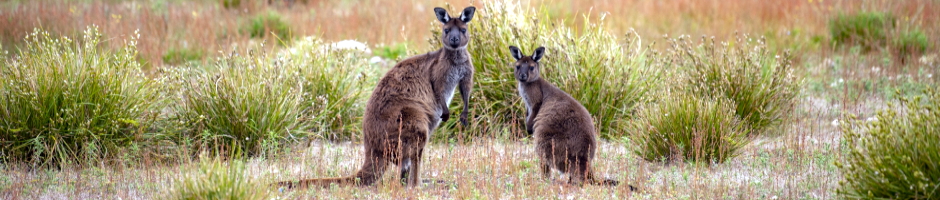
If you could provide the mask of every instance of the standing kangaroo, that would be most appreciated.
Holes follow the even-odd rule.
[[[544,55],[545,47],[538,47],[531,56],[524,56],[518,47],[510,46],[511,55],[516,59],[514,76],[518,82],[519,93],[525,103],[527,114],[525,123],[527,133],[534,134],[536,145],[536,151],[540,159],[541,172],[546,179],[551,180],[551,169],[554,168],[569,175],[569,184],[581,186],[586,181],[591,184],[616,186],[620,182],[609,179],[602,179],[597,176],[590,165],[595,153],[597,145],[593,120],[586,108],[571,96],[545,80],[540,78],[540,71],[541,65],[539,61]],[[629,186],[632,191],[634,186]]]
[[[379,82],[367,103],[363,121],[365,161],[358,172],[349,177],[314,179],[302,180],[298,182],[280,182],[279,185],[287,187],[328,186],[332,184],[372,185],[383,175],[389,163],[393,163],[400,168],[402,182],[410,188],[418,184],[423,150],[430,135],[440,123],[450,118],[449,104],[453,96],[455,87],[459,87],[463,103],[463,110],[460,116],[460,121],[465,127],[468,123],[469,101],[472,84],[473,68],[469,54],[466,49],[469,41],[467,27],[475,12],[475,7],[466,7],[458,18],[451,17],[444,8],[436,7],[434,11],[443,28],[441,39],[443,47],[439,50],[408,58],[395,65]]]

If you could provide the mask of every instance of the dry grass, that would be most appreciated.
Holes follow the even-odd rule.
[[[724,164],[711,167],[684,163],[664,164],[642,161],[620,142],[602,142],[594,164],[599,173],[632,185],[639,186],[640,190],[632,193],[623,185],[616,187],[586,186],[582,189],[566,186],[556,171],[554,184],[540,178],[531,142],[505,142],[486,140],[464,145],[430,144],[423,167],[423,179],[443,180],[443,183],[428,184],[414,190],[405,190],[395,181],[397,172],[393,168],[377,186],[360,188],[352,187],[319,188],[274,193],[279,197],[288,199],[303,198],[328,199],[506,199],[526,198],[571,199],[618,199],[622,198],[643,199],[764,199],[776,197],[780,199],[832,199],[840,176],[832,164],[839,156],[837,127],[826,122],[834,115],[826,109],[834,105],[815,107],[807,100],[800,112],[805,117],[815,117],[821,120],[805,120],[793,122],[793,133],[778,138],[761,139],[743,148],[742,155]],[[104,167],[74,168],[60,171],[29,171],[14,167],[0,169],[0,183],[8,187],[0,191],[0,199],[75,199],[116,198],[129,199],[150,198],[161,195],[172,187],[169,183],[182,174],[196,169],[198,164],[192,161],[184,161],[179,165],[127,169]],[[360,143],[312,142],[308,147],[270,159],[246,160],[248,171],[256,177],[270,181],[312,177],[344,176],[356,171],[363,160]]]
[[[259,1],[247,1],[239,8],[225,9],[216,1],[173,1],[151,0],[127,1],[77,1],[52,0],[48,1],[15,1],[0,4],[0,40],[6,48],[13,48],[15,44],[35,27],[43,27],[53,33],[72,34],[91,24],[100,26],[103,34],[116,38],[125,38],[139,28],[141,35],[139,47],[142,59],[157,67],[163,65],[161,58],[168,50],[175,48],[199,48],[213,56],[219,56],[218,52],[236,47],[256,46],[258,40],[251,40],[239,30],[245,20],[251,16],[273,10],[284,16],[297,36],[318,35],[328,41],[355,39],[377,46],[388,44],[407,43],[415,50],[422,51],[430,47],[422,41],[429,36],[433,20],[430,9],[448,3],[458,6],[483,4],[474,0],[441,1],[437,0],[415,0],[402,2],[395,0],[341,1],[310,0],[300,1],[288,7],[285,3],[264,4]],[[940,2],[928,0],[887,1],[819,0],[789,0],[775,1],[741,0],[724,1],[718,0],[699,1],[693,0],[657,1],[627,0],[623,1],[607,0],[522,0],[524,5],[539,7],[544,6],[548,12],[544,14],[554,20],[563,19],[566,24],[578,28],[586,15],[594,21],[604,13],[612,23],[606,23],[615,35],[627,34],[633,28],[644,38],[654,38],[666,35],[707,35],[730,39],[737,32],[768,36],[772,42],[785,48],[817,49],[820,44],[812,43],[813,37],[826,37],[828,20],[839,13],[851,13],[868,10],[898,13],[902,23],[924,28],[928,35],[940,35],[940,17]],[[937,43],[937,38],[933,37],[930,42]],[[264,38],[271,42],[277,38]]]

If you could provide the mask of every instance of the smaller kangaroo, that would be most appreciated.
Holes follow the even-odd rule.
[[[620,183],[615,180],[598,178],[590,165],[597,147],[597,141],[592,117],[585,107],[570,95],[540,77],[540,65],[539,60],[544,57],[545,47],[538,47],[531,56],[524,56],[518,47],[509,46],[512,57],[516,59],[514,76],[518,83],[519,93],[526,105],[527,115],[525,123],[527,132],[534,135],[536,143],[536,151],[540,159],[540,166],[542,174],[547,180],[551,180],[551,169],[553,168],[569,175],[569,184],[582,186],[585,181],[590,184],[615,186]],[[635,190],[634,186],[629,186],[631,190]]]

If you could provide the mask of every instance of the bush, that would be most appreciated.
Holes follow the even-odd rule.
[[[379,68],[375,66],[369,66],[367,58],[357,50],[334,50],[325,48],[327,44],[316,38],[307,37],[294,43],[291,47],[290,53],[280,56],[288,61],[287,69],[294,70],[303,94],[305,110],[304,116],[310,124],[317,136],[329,139],[354,139],[360,135],[361,118],[363,115],[367,98],[375,86],[380,76]]]
[[[246,56],[229,56],[218,59],[206,69],[191,67],[175,69],[180,85],[179,100],[174,107],[182,126],[191,128],[178,136],[177,141],[185,144],[190,142],[196,150],[225,151],[232,155],[244,155],[253,156],[303,133],[307,126],[301,122],[304,106],[303,91],[296,87],[293,81],[296,72],[285,69],[284,64],[271,62],[266,54],[250,53]]]
[[[101,50],[101,36],[96,27],[91,27],[85,30],[82,40],[75,41],[66,37],[56,38],[43,31],[35,31],[26,38],[26,43],[15,58],[4,60],[0,65],[0,154],[7,160],[31,161],[37,163],[58,165],[68,163],[95,163],[101,158],[114,155],[141,138],[152,105],[159,100],[151,88],[152,81],[142,74],[136,61],[136,38],[131,38],[123,48],[114,52]]]
[[[604,24],[591,22],[586,17],[583,29],[576,31],[547,19],[539,20],[534,10],[525,8],[510,1],[493,1],[484,3],[475,15],[469,31],[472,36],[468,49],[475,67],[473,96],[470,110],[474,114],[470,133],[504,133],[507,128],[519,134],[525,133],[523,124],[525,113],[522,101],[518,94],[511,64],[515,61],[510,55],[508,46],[515,45],[529,53],[539,45],[548,48],[543,63],[542,77],[570,94],[584,105],[594,118],[596,127],[603,138],[620,137],[624,131],[617,124],[631,117],[636,105],[646,101],[648,92],[656,89],[661,74],[658,68],[649,67],[650,62],[638,41],[631,35],[624,41],[607,32]],[[432,30],[433,36],[428,39],[432,47],[440,47],[439,22],[435,21]],[[458,120],[453,120],[442,126],[454,126]],[[460,113],[456,106],[452,113]]]
[[[848,152],[843,161],[835,165],[841,169],[844,179],[840,183],[841,187],[838,192],[847,198],[858,199],[935,199],[940,198],[940,151],[940,114],[940,94],[931,89],[926,92],[926,98],[916,97],[911,99],[901,98],[902,106],[878,112],[873,120],[862,121],[850,116],[842,128]]]
[[[288,22],[284,21],[280,15],[275,12],[269,12],[262,14],[257,15],[249,19],[248,23],[245,28],[249,35],[253,38],[264,38],[272,34],[278,38],[285,41],[291,37],[292,30]]]
[[[794,107],[799,86],[799,81],[793,76],[790,57],[787,52],[782,56],[774,56],[767,48],[762,40],[755,41],[745,36],[738,38],[734,45],[726,43],[716,45],[714,40],[703,41],[700,45],[694,48],[690,41],[683,39],[675,41],[674,61],[680,69],[687,70],[688,74],[686,82],[682,87],[697,95],[713,98],[727,98],[734,107],[735,115],[744,121],[756,135],[768,132],[789,116]]]
[[[241,5],[241,1],[239,0],[221,0],[222,6],[227,9],[237,8]]]
[[[182,64],[193,61],[198,61],[203,59],[205,53],[203,50],[190,48],[172,48],[166,52],[162,59],[164,64],[177,65]]]
[[[893,48],[897,50],[898,55],[904,58],[908,57],[912,55],[917,55],[925,52],[930,45],[930,43],[925,33],[920,30],[915,29],[902,32],[892,41]]]
[[[872,12],[861,12],[854,14],[839,14],[834,18],[830,20],[828,24],[832,41],[836,46],[847,45],[860,45],[864,51],[868,51],[874,48],[883,48],[887,43],[887,36],[894,27],[894,17],[890,13]]]
[[[677,160],[700,161],[715,163],[720,163],[738,155],[738,150],[749,142],[747,135],[747,126],[740,122],[735,116],[733,106],[729,101],[723,98],[702,98],[696,95],[685,94],[668,95],[655,104],[650,105],[644,109],[640,110],[637,119],[633,121],[630,138],[634,146],[634,152],[643,158],[650,161],[667,160]]]
[[[328,139],[351,139],[358,133],[365,102],[364,97],[374,84],[374,72],[369,70],[367,59],[354,51],[328,49],[319,39],[307,38],[296,43],[291,48],[277,56],[261,53],[250,52],[246,55],[230,55],[219,59],[208,67],[185,67],[173,70],[177,87],[168,90],[178,90],[181,101],[175,108],[182,126],[192,127],[175,139],[182,144],[192,144],[195,150],[225,150],[234,155],[256,155],[286,142],[307,136],[312,133],[316,136]]]
[[[272,195],[265,182],[253,177],[243,162],[236,160],[232,161],[227,164],[218,159],[203,159],[198,165],[197,171],[188,173],[183,173],[184,175],[176,180],[169,194],[169,199],[202,200],[217,200],[240,199],[252,200],[257,199],[269,199]]]
[[[393,60],[398,60],[402,58],[407,58],[407,45],[404,43],[398,43],[394,45],[389,45],[380,47],[375,51],[375,55],[386,59]]]

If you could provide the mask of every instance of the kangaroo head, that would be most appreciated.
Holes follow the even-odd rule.
[[[442,22],[442,31],[441,40],[444,48],[451,50],[465,48],[469,41],[469,37],[467,33],[467,26],[473,17],[476,8],[471,6],[464,9],[458,18],[454,18],[449,15],[445,9],[440,7],[434,8],[434,11],[439,21]]]
[[[544,47],[538,47],[535,51],[531,56],[525,56],[518,47],[511,46],[509,47],[512,57],[516,59],[516,61],[514,64],[515,70],[514,74],[516,79],[521,82],[532,82],[538,80],[540,77],[540,65],[539,60],[543,57],[545,49]]]

